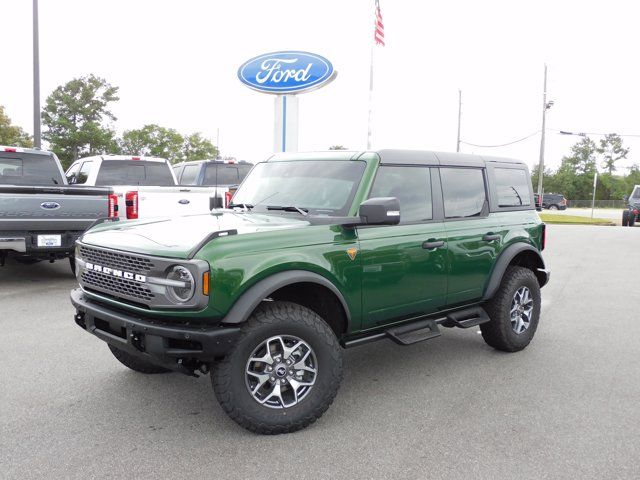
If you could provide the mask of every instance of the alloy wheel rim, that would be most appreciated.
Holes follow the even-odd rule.
[[[517,335],[524,333],[529,328],[531,321],[533,310],[533,298],[528,287],[522,286],[515,293],[511,302],[510,317],[512,329]]]
[[[263,406],[280,409],[293,407],[307,397],[316,381],[318,370],[317,361],[315,353],[308,343],[297,337],[288,335],[280,335],[271,337],[261,343],[254,349],[247,362],[245,370],[245,381],[247,388],[253,399]]]

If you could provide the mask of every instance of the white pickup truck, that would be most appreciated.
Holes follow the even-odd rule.
[[[228,189],[223,187],[178,186],[171,166],[167,160],[159,158],[131,156],[100,155],[80,159],[74,162],[66,172],[66,177],[69,185],[102,186],[112,187],[116,197],[115,209],[120,219],[132,219],[189,215],[209,212],[213,209],[225,207],[226,193]]]

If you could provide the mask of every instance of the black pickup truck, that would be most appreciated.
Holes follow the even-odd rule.
[[[59,161],[53,153],[35,149],[0,146],[0,265],[4,265],[5,260],[9,256],[22,263],[33,263],[43,260],[53,261],[69,257],[74,269],[73,254],[76,240],[87,228],[100,219],[115,216],[112,189],[103,187],[91,188],[68,186]]]

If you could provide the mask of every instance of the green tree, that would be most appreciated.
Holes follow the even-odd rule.
[[[174,129],[162,127],[155,124],[144,125],[141,129],[136,129],[125,131],[119,143],[122,154],[158,157],[168,159],[171,163],[181,160],[183,155],[184,139],[182,135]]]
[[[614,132],[613,134],[609,134],[602,138],[597,149],[597,153],[602,156],[602,167],[611,175],[616,169],[615,163],[618,161],[627,157],[629,150],[623,147],[622,138]]]
[[[341,145],[334,145],[329,147],[329,150],[347,150],[347,148]]]
[[[213,159],[218,157],[219,153],[218,149],[209,139],[205,138],[198,132],[184,137],[183,148],[183,160],[190,160]]]
[[[110,104],[120,99],[117,95],[118,87],[111,86],[106,80],[92,75],[74,79],[58,87],[48,96],[42,116],[43,123],[46,128],[42,137],[49,142],[52,150],[59,156],[65,166],[82,156],[103,153],[110,153],[117,147],[114,130],[109,127],[109,122],[117,119],[110,110]]]
[[[19,126],[12,125],[10,118],[6,115],[4,107],[0,105],[0,145],[24,147],[32,147],[33,143],[32,138]]]

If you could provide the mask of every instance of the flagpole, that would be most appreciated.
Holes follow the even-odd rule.
[[[374,47],[372,44],[371,48],[370,67],[370,83],[369,87],[368,116],[368,122],[367,145],[367,150],[371,150],[372,128],[372,112],[373,90],[373,86],[374,70],[373,66],[374,56]]]

